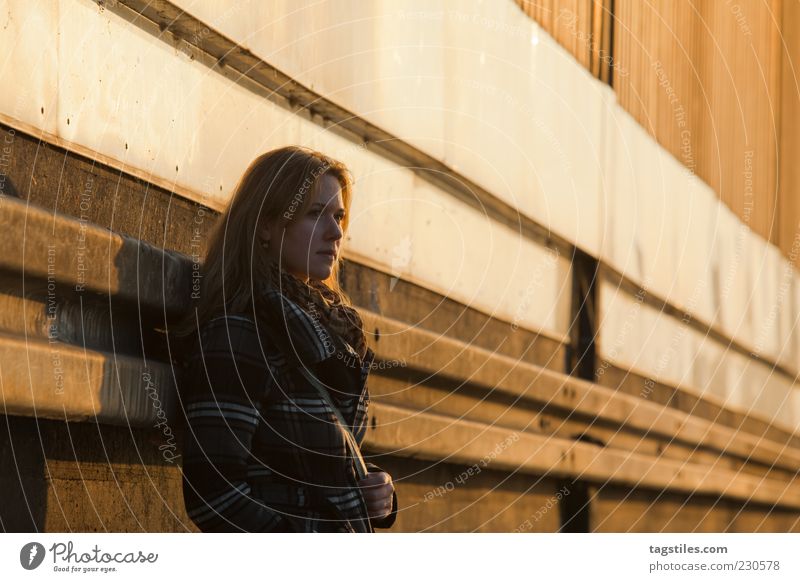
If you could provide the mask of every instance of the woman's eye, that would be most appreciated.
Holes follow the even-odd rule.
[[[321,211],[319,209],[315,209],[313,210],[309,210],[307,214],[310,216],[314,216],[315,217],[320,215]],[[340,223],[344,220],[345,216],[345,214],[344,213],[340,213],[335,215],[336,220]]]

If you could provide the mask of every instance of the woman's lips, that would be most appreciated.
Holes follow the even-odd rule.
[[[335,252],[331,251],[321,251],[317,254],[321,254],[329,257],[333,259],[335,259],[336,255]]]

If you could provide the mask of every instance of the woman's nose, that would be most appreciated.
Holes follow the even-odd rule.
[[[338,220],[334,217],[330,218],[329,227],[327,230],[328,237],[333,240],[337,240],[341,239],[343,235],[343,231],[341,226]]]

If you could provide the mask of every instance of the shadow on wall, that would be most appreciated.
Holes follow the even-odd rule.
[[[130,238],[5,197],[0,210],[8,234],[0,242],[0,331],[2,335],[2,388],[8,437],[0,444],[0,529],[9,532],[67,531],[196,531],[183,509],[180,478],[180,430],[175,417],[175,374],[163,334],[155,331],[178,318],[189,294],[191,272],[189,258]]]

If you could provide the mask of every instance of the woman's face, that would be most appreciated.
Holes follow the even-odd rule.
[[[285,225],[281,221],[277,221],[269,226],[264,234],[268,236],[269,244],[267,251],[270,257],[276,260],[280,259],[282,268],[306,282],[310,279],[325,280],[330,276],[334,263],[338,259],[343,231],[341,225],[345,213],[340,185],[336,177],[330,174],[324,174],[320,179],[318,191],[305,215],[296,217],[294,221]]]

